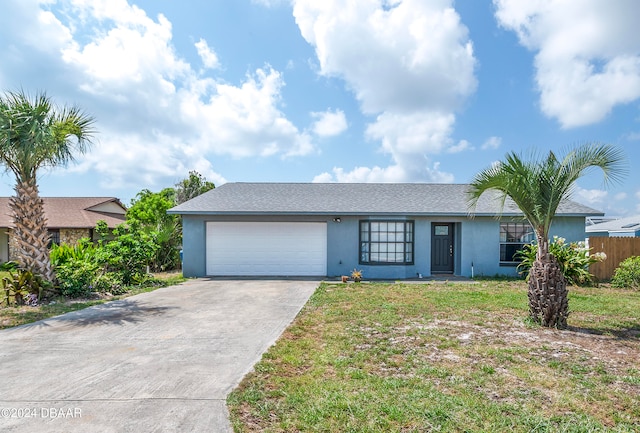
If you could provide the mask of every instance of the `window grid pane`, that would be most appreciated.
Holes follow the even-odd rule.
[[[512,222],[508,223],[500,223],[500,236],[499,240],[500,244],[500,263],[517,263],[522,262],[520,258],[515,256],[519,251],[523,249],[525,245],[531,243],[535,238],[535,234],[529,223],[523,222]]]
[[[413,235],[414,223],[411,221],[378,221],[374,222],[366,221],[360,221],[360,262],[367,264],[413,264]]]
[[[48,246],[48,248],[51,248],[54,244],[59,246],[60,242],[60,231],[56,229],[51,229],[53,230],[49,230],[49,234],[50,238]]]

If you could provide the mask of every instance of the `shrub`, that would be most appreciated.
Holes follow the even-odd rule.
[[[72,259],[56,267],[56,273],[62,295],[69,297],[80,297],[87,296],[96,291],[94,285],[96,278],[100,271],[100,266],[95,262],[88,260],[82,260]]]
[[[153,243],[149,236],[142,232],[125,225],[121,225],[114,229],[112,240],[106,241],[105,235],[106,233],[102,228],[107,226],[105,223],[103,227],[99,225],[95,228],[99,231],[101,238],[95,256],[95,260],[103,267],[103,271],[116,274],[123,285],[127,285],[134,284],[147,273],[146,271],[149,263],[156,251],[157,245]]]
[[[585,246],[584,242],[578,242],[567,244],[565,239],[560,237],[554,236],[553,241],[549,245],[550,251],[558,261],[568,284],[573,285],[589,285],[593,283],[593,277],[589,272],[589,265],[606,259],[606,255],[602,252],[590,254],[590,249]],[[536,257],[538,245],[533,243],[525,246],[517,255],[523,261],[517,266],[520,274],[528,273]]]
[[[628,258],[621,262],[614,272],[611,282],[613,287],[622,288],[631,288],[636,290],[640,288],[640,256],[634,256]]]
[[[181,243],[181,225],[179,216],[167,214],[167,210],[177,205],[175,198],[177,192],[172,188],[166,188],[157,194],[145,189],[137,194],[130,207],[127,211],[127,225],[137,231],[144,233],[149,241],[156,246],[146,264],[154,271],[162,271],[170,269],[176,269],[180,267],[179,247]]]
[[[101,293],[122,294],[126,292],[127,287],[123,282],[120,273],[114,272],[105,272],[102,266],[97,261],[77,260],[72,260],[57,267],[57,277],[59,281],[59,285],[62,295],[69,297],[85,297],[95,293]]]
[[[4,272],[11,271],[15,271],[19,268],[19,264],[17,262],[13,261],[8,261],[1,264],[0,265],[0,271],[6,271]]]
[[[53,245],[50,252],[50,257],[52,264],[55,268],[60,291],[63,296],[72,297],[82,297],[87,296],[96,291],[95,286],[95,280],[100,271],[100,265],[95,261],[96,252],[96,248],[89,238],[83,238],[76,245],[63,244],[57,245]]]
[[[111,232],[104,221],[100,221],[96,226],[96,232],[100,235],[96,246],[87,238],[81,240],[78,244],[73,246],[64,244],[52,248],[50,256],[55,268],[61,294],[68,297],[78,297],[87,296],[95,292],[108,292],[114,294],[121,294],[126,292],[128,286],[142,284],[147,280],[147,266],[157,247],[150,236],[142,231],[127,225],[120,225]]]
[[[89,238],[83,238],[75,245],[62,244],[58,245],[54,244],[50,251],[50,257],[52,265],[55,267],[65,264],[72,260],[78,261],[87,260],[91,260],[95,255],[96,249],[95,247]]]
[[[18,269],[16,273],[9,271],[9,277],[3,277],[2,283],[4,295],[1,303],[6,303],[6,305],[36,305],[38,300],[42,295],[45,285],[44,280],[38,275],[23,269]]]
[[[118,274],[112,273],[103,273],[98,275],[94,282],[94,287],[95,291],[102,293],[110,293],[116,295],[122,294],[127,291],[127,287],[123,285],[122,281]]]

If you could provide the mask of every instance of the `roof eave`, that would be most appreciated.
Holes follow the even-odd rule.
[[[400,215],[407,216],[423,216],[446,217],[471,217],[475,216],[484,217],[494,217],[498,216],[517,217],[523,216],[523,213],[502,213],[498,214],[494,213],[477,213],[471,214],[467,212],[416,212],[412,211],[388,212],[372,212],[334,211],[303,212],[289,211],[182,211],[168,210],[167,213],[174,215],[199,215],[222,216],[262,216],[266,215],[277,216],[367,216],[375,215],[388,216],[396,216]]]

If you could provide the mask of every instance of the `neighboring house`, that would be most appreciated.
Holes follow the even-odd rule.
[[[63,243],[72,244],[85,237],[94,238],[93,230],[98,221],[102,220],[106,222],[109,228],[114,228],[125,221],[126,208],[117,198],[99,197],[43,197],[44,209],[48,227],[53,243]],[[13,223],[8,197],[0,197],[0,263],[15,259],[11,237],[11,230]]]
[[[586,226],[586,233],[587,237],[636,237],[640,236],[640,215],[633,216],[594,224]]]
[[[170,214],[181,214],[183,223],[183,274],[188,277],[217,276],[330,276],[349,275],[354,268],[363,270],[364,277],[371,279],[403,279],[436,274],[471,275],[517,275],[513,253],[535,238],[532,230],[513,203],[508,200],[499,220],[500,202],[486,193],[478,203],[474,217],[470,217],[467,205],[467,184],[350,184],[228,183],[169,210]],[[571,201],[561,204],[551,232],[572,241],[585,240],[585,217],[603,215],[598,211]]]

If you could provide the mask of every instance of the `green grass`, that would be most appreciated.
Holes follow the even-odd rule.
[[[606,288],[571,288],[569,331],[543,329],[527,320],[526,288],[523,281],[481,281],[475,284],[322,284],[290,327],[228,398],[232,422],[237,432],[425,432],[429,431],[450,432],[631,432],[640,431],[640,293]]]
[[[4,305],[0,306],[0,329],[8,328],[30,323],[97,305],[113,300],[121,299],[141,293],[153,291],[159,288],[174,285],[186,281],[181,273],[156,274],[157,279],[160,283],[138,286],[129,288],[126,293],[119,295],[106,298],[86,300],[68,299],[61,297],[34,307],[28,306],[8,307]],[[0,280],[9,273],[0,272]]]

